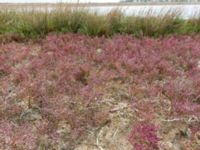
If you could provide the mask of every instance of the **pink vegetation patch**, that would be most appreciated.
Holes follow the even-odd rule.
[[[117,84],[121,87],[126,86],[128,90],[128,95],[120,100],[128,103],[133,110],[138,119],[133,119],[133,128],[129,138],[130,142],[136,150],[151,150],[159,148],[158,143],[161,139],[158,135],[160,129],[156,127],[158,123],[161,128],[163,126],[159,120],[164,120],[176,118],[192,118],[200,119],[200,69],[199,65],[200,59],[200,36],[184,36],[160,38],[161,39],[146,38],[138,39],[131,36],[122,35],[118,35],[111,38],[99,37],[92,37],[74,34],[65,34],[63,35],[49,35],[38,44],[28,43],[23,44],[17,43],[9,43],[0,46],[0,147],[7,149],[35,149],[39,145],[41,137],[47,137],[50,146],[54,144],[58,144],[58,140],[66,138],[67,145],[69,149],[74,149],[75,145],[80,142],[90,129],[100,127],[106,123],[109,117],[109,110],[105,111],[101,108],[101,103],[107,94],[105,90],[111,88],[107,85]],[[65,131],[65,136],[59,130],[59,125],[63,122],[69,126],[69,130]],[[119,98],[115,101],[119,102]],[[70,134],[70,138],[66,136]]]

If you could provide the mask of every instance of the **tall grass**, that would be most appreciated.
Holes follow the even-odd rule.
[[[10,34],[10,33],[19,35],[23,37],[40,37],[45,35],[51,32],[67,32],[80,33],[92,36],[110,36],[117,33],[122,34],[131,34],[135,36],[152,36],[156,37],[163,36],[170,34],[187,34],[196,33],[200,32],[200,14],[188,20],[181,19],[179,12],[174,12],[170,11],[167,13],[160,15],[154,16],[152,10],[142,16],[126,16],[123,12],[118,9],[113,10],[107,14],[101,15],[95,12],[91,12],[86,9],[76,9],[59,7],[50,11],[48,9],[40,11],[34,9],[30,10],[0,10],[0,35]]]

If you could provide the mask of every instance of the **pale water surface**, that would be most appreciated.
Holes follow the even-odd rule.
[[[175,11],[179,13],[181,13],[181,17],[187,19],[192,17],[196,15],[196,16],[200,16],[200,4],[193,4],[185,5],[187,4],[179,5],[172,5],[168,4],[166,5],[139,5],[121,6],[95,6],[97,7],[92,6],[88,7],[84,7],[84,9],[87,9],[92,12],[96,12],[100,14],[105,14],[109,12],[114,9],[119,9],[125,13],[127,15],[137,15],[142,16],[148,14],[150,11],[150,14],[155,16],[163,14],[167,13],[165,12],[173,11],[171,12]],[[46,10],[46,8],[42,7],[34,7],[34,9],[41,10]],[[54,9],[56,7],[48,7],[49,12],[50,11]],[[31,6],[26,8],[28,8],[28,10],[31,10]],[[1,3],[2,1],[0,0],[0,1]],[[31,1],[32,0],[28,1],[31,2]],[[75,7],[74,7],[75,9],[77,8]]]
[[[180,13],[181,13],[181,17],[185,18],[186,19],[193,17],[195,15],[200,15],[200,5],[148,5],[137,5],[133,6],[126,6],[116,7],[108,6],[94,7],[90,7],[89,10],[97,12],[103,14],[107,13],[112,10],[112,9],[117,8],[121,10],[127,15],[140,15],[138,16],[144,15],[150,12],[150,14],[157,16],[157,15],[164,14],[167,12],[172,11],[176,11]]]
[[[101,6],[93,7],[95,6],[88,7],[84,7],[84,9],[86,9],[92,12],[96,12],[99,14],[105,14],[109,12],[114,9],[119,9],[127,15],[145,16],[146,14],[150,13],[150,14],[155,16],[164,14],[168,12],[176,12],[180,13],[182,18],[187,19],[192,17],[196,15],[196,16],[200,16],[200,4],[196,5],[140,5],[122,6]],[[49,11],[53,10],[55,8],[51,7],[53,8],[48,8]],[[38,8],[38,10],[41,10],[43,8]],[[79,8],[82,9],[82,7]]]

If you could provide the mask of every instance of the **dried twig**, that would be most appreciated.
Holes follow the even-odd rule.
[[[99,143],[99,137],[102,131],[102,128],[99,132],[99,134],[97,135],[96,142],[96,146],[101,150],[105,150],[103,148]]]
[[[113,137],[113,140],[116,135],[119,129],[120,128],[117,128],[112,137]]]

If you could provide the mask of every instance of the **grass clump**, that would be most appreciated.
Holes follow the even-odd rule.
[[[91,12],[85,9],[65,8],[58,7],[50,11],[47,9],[39,11],[35,9],[28,10],[0,10],[0,34],[2,35],[10,33],[16,33],[24,37],[39,37],[47,35],[50,32],[60,32],[64,33],[69,32],[76,33],[80,33],[92,36],[103,36],[101,35],[109,36],[115,34],[131,34],[135,36],[150,36],[157,37],[164,36],[170,34],[185,34],[198,33],[200,30],[200,19],[199,15],[188,20],[183,19],[180,17],[182,13],[170,11],[166,13],[161,15],[155,16],[153,11],[150,11],[142,16],[130,15],[128,16],[118,9],[113,10],[107,14],[102,15],[95,12]]]

